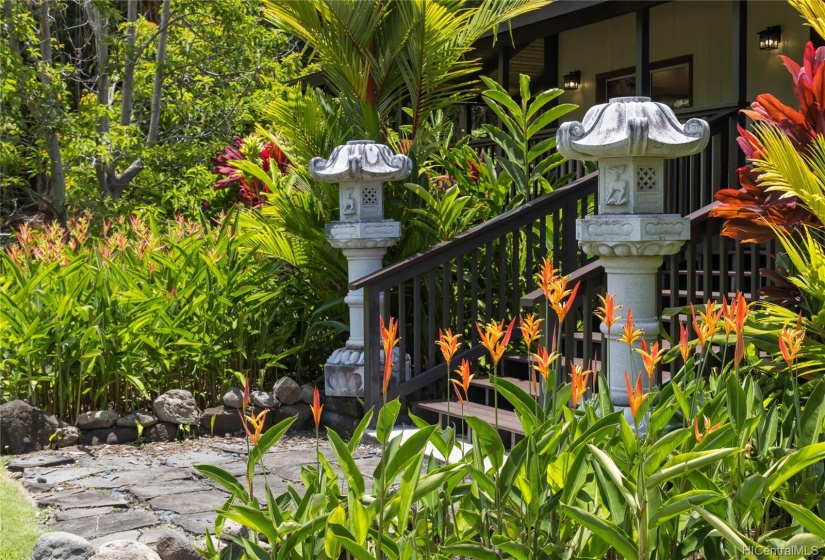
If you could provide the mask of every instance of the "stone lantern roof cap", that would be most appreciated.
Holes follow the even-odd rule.
[[[401,180],[409,176],[412,170],[412,160],[405,155],[395,155],[388,146],[367,140],[356,140],[335,148],[328,159],[316,157],[309,162],[309,170],[312,177],[318,180],[330,183],[365,181],[396,181]]]
[[[673,158],[695,154],[705,148],[709,139],[709,127],[706,121],[699,119],[690,119],[682,126],[669,106],[651,100],[647,97],[621,97],[611,99],[609,103],[597,105],[588,110],[582,122],[570,122],[562,124],[557,133],[557,148],[559,153],[567,158],[581,160],[596,160],[615,157],[642,156],[665,158]]]

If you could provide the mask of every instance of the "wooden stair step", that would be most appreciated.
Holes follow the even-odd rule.
[[[471,381],[470,386],[482,388],[489,391],[494,391],[495,389],[488,376],[479,378],[477,377]],[[529,394],[530,390],[530,385],[529,381],[511,377],[499,377],[514,384]]]
[[[463,406],[457,401],[450,401],[450,414],[452,418],[462,419],[471,416],[481,419],[495,427],[495,408],[472,402],[465,402]],[[523,436],[524,430],[516,414],[510,411],[498,409],[498,426],[500,430]],[[414,402],[414,408],[437,414],[440,418],[447,415],[447,401],[443,400],[432,400]]]

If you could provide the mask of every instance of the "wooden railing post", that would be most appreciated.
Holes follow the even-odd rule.
[[[374,409],[373,425],[377,418],[377,413],[382,405],[382,381],[381,360],[380,356],[381,348],[380,315],[380,291],[367,286],[363,287],[364,308],[364,410]]]

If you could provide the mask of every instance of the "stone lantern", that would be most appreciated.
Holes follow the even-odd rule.
[[[326,236],[332,246],[341,249],[348,262],[348,279],[352,282],[381,269],[383,257],[387,249],[398,241],[401,235],[400,223],[383,218],[383,182],[404,180],[412,171],[412,162],[406,155],[394,155],[388,146],[368,141],[350,141],[345,145],[336,147],[328,159],[314,158],[309,163],[310,174],[317,180],[339,184],[340,220],[326,225]],[[362,290],[348,292],[345,301],[349,307],[350,335],[345,347],[334,351],[325,365],[325,392],[326,396],[354,397],[363,396],[364,388],[364,306]]]
[[[708,144],[710,126],[701,119],[690,119],[683,126],[669,107],[645,97],[612,98],[609,103],[592,107],[581,122],[564,123],[557,132],[557,146],[560,154],[570,159],[599,161],[598,214],[577,220],[576,237],[581,248],[587,253],[599,257],[607,277],[607,293],[613,294],[625,317],[628,309],[632,310],[635,326],[644,332],[643,337],[649,344],[656,340],[659,332],[657,274],[665,255],[675,254],[690,237],[690,224],[688,219],[675,214],[663,214],[665,185],[664,160],[698,153]],[[625,371],[629,372],[633,385],[642,363],[637,354],[632,361],[628,346],[618,341],[625,321],[619,321],[609,332],[603,323],[600,328],[608,344],[607,369],[611,399],[616,406],[629,405],[625,381]]]

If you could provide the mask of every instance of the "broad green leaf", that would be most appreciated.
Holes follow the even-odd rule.
[[[376,428],[376,438],[380,443],[385,444],[388,440],[391,433],[400,410],[401,404],[399,399],[395,399],[384,406],[380,409],[379,416]]]
[[[249,495],[244,487],[235,477],[226,471],[216,466],[210,465],[195,465],[194,468],[201,474],[214,481],[224,488],[231,494],[237,495],[242,502],[249,502]]]
[[[825,539],[825,521],[813,512],[797,504],[783,500],[777,499],[774,501],[789,513],[789,514],[807,530],[821,539]]]
[[[253,465],[258,463],[266,452],[274,445],[275,445],[297,419],[297,413],[296,415],[285,419],[268,429],[260,438],[258,444],[253,447],[250,451],[248,459],[248,464]]]
[[[685,475],[690,472],[712,464],[742,451],[741,449],[733,448],[725,448],[723,449],[694,453],[687,453],[676,456],[666,463],[665,468],[648,477],[645,485],[648,490],[669,480]]]
[[[494,427],[483,420],[472,416],[468,416],[466,421],[483,448],[495,471],[498,472],[501,468],[503,464],[504,446],[500,436]]]
[[[819,379],[816,383],[807,400],[801,416],[801,428],[798,446],[802,447],[813,444],[818,442],[822,430],[823,422],[825,419],[825,382]]]
[[[638,550],[629,537],[617,526],[613,522],[602,519],[585,510],[565,504],[560,505],[561,512],[586,527],[595,534],[607,542],[620,554],[628,559],[634,559],[638,557]]]
[[[600,449],[589,443],[588,447],[593,457],[602,467],[621,493],[629,507],[634,511],[638,511],[638,504],[635,497],[635,486],[629,481],[626,478],[610,456]]]
[[[692,510],[694,505],[702,505],[706,503],[720,500],[725,497],[716,493],[703,490],[698,490],[694,489],[675,495],[662,504],[658,510],[652,512],[650,520],[650,528],[655,528],[660,524],[674,517]]]
[[[331,444],[349,486],[355,492],[357,497],[363,496],[365,489],[364,479],[347,446],[341,439],[335,431],[328,427],[327,432],[328,439]]]
[[[770,468],[765,474],[768,479],[768,490],[773,493],[785,482],[796,474],[812,464],[825,460],[825,442],[822,442],[804,447],[784,457]]]

